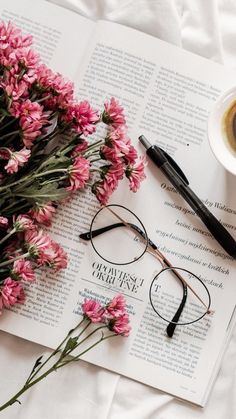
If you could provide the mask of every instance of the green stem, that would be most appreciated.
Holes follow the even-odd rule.
[[[2,411],[17,401],[18,401],[18,398],[30,388],[37,383],[48,376],[51,373],[57,370],[70,363],[71,362],[78,361],[82,355],[83,355],[87,352],[92,349],[104,340],[114,336],[117,336],[112,334],[107,336],[102,335],[100,339],[91,345],[75,357],[68,360],[62,363],[60,359],[55,362],[54,365],[41,375],[39,377],[32,381],[33,375],[30,379],[30,382],[26,383],[18,392],[5,403],[1,406],[0,407],[0,411]],[[64,341],[68,338],[68,334],[66,338]],[[49,360],[51,356],[54,356],[52,355],[47,359]],[[53,354],[55,354],[56,350],[55,350]],[[97,330],[100,328],[96,329]],[[37,372],[38,373],[39,369]]]
[[[101,338],[89,347],[87,348],[78,355],[70,359],[65,361],[64,363],[60,363],[57,369],[59,369],[65,365],[66,365],[72,362],[77,361],[81,358],[80,357],[86,353],[97,345],[101,342],[109,338],[114,337],[119,335],[116,334],[111,334],[107,336],[102,336]],[[96,330],[98,330],[97,328]]]
[[[55,179],[48,180],[41,183],[39,184],[42,186],[53,183],[59,181],[57,180],[61,181],[65,179],[68,179],[68,176],[66,175],[64,176],[63,176],[58,179],[54,178]]]
[[[31,255],[30,254],[28,251],[27,253],[20,255],[12,259],[5,261],[1,263],[0,262],[0,267],[6,266],[13,263],[14,261],[25,258]]]
[[[100,169],[91,169],[90,172],[96,172],[100,173],[103,171]]]
[[[15,131],[10,132],[12,133],[8,133],[0,137],[0,140],[2,140],[9,137],[10,136],[15,135],[13,134],[17,134],[21,131],[17,130]]]
[[[61,194],[58,192],[59,193],[42,194],[40,192],[38,193],[28,195],[26,194],[16,193],[13,195],[17,197],[30,198],[32,200],[34,198],[46,198],[50,200],[54,200],[55,201],[61,198]],[[64,195],[65,197],[69,195],[67,193],[66,195],[66,190]]]
[[[101,157],[97,158],[89,161],[91,162],[89,163],[93,163],[97,161],[101,160]]]
[[[42,99],[37,99],[37,103],[40,103],[50,98],[51,96],[52,95],[47,95],[47,96],[40,98]]]
[[[50,170],[40,173],[33,175],[31,175],[30,179],[30,183],[33,179],[40,177],[42,177],[46,175],[58,172],[63,172],[63,173],[68,170],[66,169],[53,169],[55,170]],[[18,184],[23,182],[27,180],[29,176],[26,176],[16,181],[4,186],[0,187],[0,192],[4,191],[4,190],[12,187],[13,186],[18,185]]]
[[[5,208],[3,208],[1,209],[2,213],[4,213],[10,215],[9,212],[10,209],[10,213],[15,213],[15,212],[23,209],[24,208],[28,207],[30,205],[29,202],[25,202],[25,199],[19,199],[21,200],[16,200],[19,202],[14,202],[9,205]],[[21,201],[22,203],[22,205],[18,205]]]
[[[67,168],[63,169],[56,169],[50,170],[40,173],[33,175],[32,178],[35,178],[33,179],[40,177],[50,174],[57,173],[62,173],[60,172],[64,173],[67,172]]]
[[[17,130],[12,136],[8,138],[9,139],[5,141],[5,146],[7,146],[9,144],[13,143],[14,139],[19,135],[17,134],[21,131],[18,132]]]
[[[16,181],[9,184],[5,185],[1,187],[0,188],[0,192],[5,191],[3,190],[8,189],[12,187],[13,186],[18,185],[18,184],[23,182],[28,179],[28,176],[26,176]]]
[[[86,152],[88,151],[92,151],[90,150],[97,146],[102,144],[104,141],[105,140],[99,140],[95,142],[89,146],[88,147],[86,150]]]
[[[0,245],[5,241],[12,235],[16,232],[16,229],[14,228],[7,234],[5,234],[7,235],[3,237],[0,241]]]
[[[6,128],[12,124],[12,123],[16,121],[17,120],[13,119],[11,120],[1,127],[0,126],[0,131]],[[1,117],[0,124],[2,122],[2,118]]]
[[[64,358],[66,356],[70,355],[70,354],[73,350],[79,346],[85,341],[93,334],[99,329],[105,327],[103,326],[98,328],[93,331],[82,340],[81,342],[77,343],[77,345],[76,346],[65,353],[62,352],[61,357],[60,355],[60,360]],[[79,339],[79,338],[85,331],[89,326],[90,326],[91,322],[90,320],[89,322],[84,328],[75,338]]]
[[[95,329],[91,332],[83,339],[79,342],[78,342],[76,346],[65,353],[63,355],[63,352],[61,357],[60,358],[60,362],[64,358],[71,354],[72,350],[73,351],[85,342],[93,335],[99,330],[104,329],[102,328],[107,328],[106,324]],[[91,323],[91,320],[89,323],[77,337],[77,339],[78,339]],[[66,360],[65,362],[67,362]]]
[[[84,322],[85,318],[84,318],[74,327],[76,328],[71,329],[66,336],[52,353],[48,357],[39,367],[35,372],[30,374],[30,375],[26,381],[25,385],[33,379],[43,367],[47,364],[50,359],[60,351],[60,349],[74,331],[80,327],[83,322]]]
[[[22,395],[24,393],[31,387],[44,378],[57,369],[57,367],[56,362],[51,368],[35,380],[28,384],[23,386],[20,391],[19,391],[7,402],[1,406],[0,407],[0,411],[4,411],[3,410],[17,401],[18,401],[18,397]]]

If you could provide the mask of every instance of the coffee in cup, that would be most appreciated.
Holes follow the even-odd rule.
[[[223,165],[226,170],[235,175],[236,175],[236,87],[234,87],[222,94],[214,105],[208,120],[208,137],[210,146],[217,160]]]

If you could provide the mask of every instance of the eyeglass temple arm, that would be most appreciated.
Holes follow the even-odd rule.
[[[179,319],[181,315],[185,305],[187,298],[187,288],[185,284],[181,281],[182,283],[184,292],[182,300],[179,307],[176,312],[171,321],[168,325],[166,329],[166,330],[168,337],[172,338],[173,335]]]
[[[83,233],[80,234],[79,237],[84,240],[86,241],[90,241],[91,239],[96,237],[106,232],[116,228],[119,227],[126,227],[126,224],[119,222],[121,223],[116,223],[97,229]],[[147,240],[146,234],[137,226],[136,225],[131,223],[127,223],[132,229],[138,233],[140,234],[143,239]],[[155,250],[157,250],[157,246],[148,238],[148,245],[149,245]]]
[[[181,275],[174,269],[173,270],[174,274],[181,283],[183,288],[183,296],[179,306],[177,310],[172,319],[168,325],[166,329],[166,334],[167,332],[168,337],[172,338],[179,319],[181,315],[185,305],[187,297],[187,286],[182,279]],[[151,252],[151,254],[159,260],[162,260],[166,266],[170,267],[168,268],[173,268],[172,264],[169,261],[159,250],[156,245],[152,242],[151,241],[153,249],[155,249],[155,252]]]
[[[79,237],[84,240],[87,241],[89,241],[98,236],[106,232],[118,227],[124,226],[124,224],[122,223],[116,223],[111,225],[110,225],[97,229],[83,233],[80,234]]]

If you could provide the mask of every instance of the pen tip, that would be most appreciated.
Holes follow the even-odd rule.
[[[140,135],[139,138],[139,140],[143,146],[147,149],[151,147],[152,144],[148,141],[144,135]]]

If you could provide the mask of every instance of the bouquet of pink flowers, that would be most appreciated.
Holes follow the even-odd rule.
[[[31,282],[35,280],[35,268],[42,266],[47,266],[55,271],[65,268],[67,264],[67,256],[61,246],[50,238],[49,234],[43,230],[43,226],[49,226],[59,202],[68,199],[73,193],[88,186],[101,204],[105,204],[123,177],[127,177],[130,189],[135,193],[144,177],[144,160],[139,158],[127,135],[127,130],[123,109],[115,98],[105,101],[104,109],[100,112],[92,108],[88,101],[77,102],[74,97],[73,84],[63,79],[61,75],[52,71],[40,62],[39,56],[31,49],[32,37],[28,35],[23,35],[20,30],[11,24],[1,22],[0,27],[0,249],[1,253],[0,264],[0,311],[4,308],[24,301],[25,297],[23,288],[24,282]],[[102,124],[105,129],[104,138],[96,137],[97,124]]]

